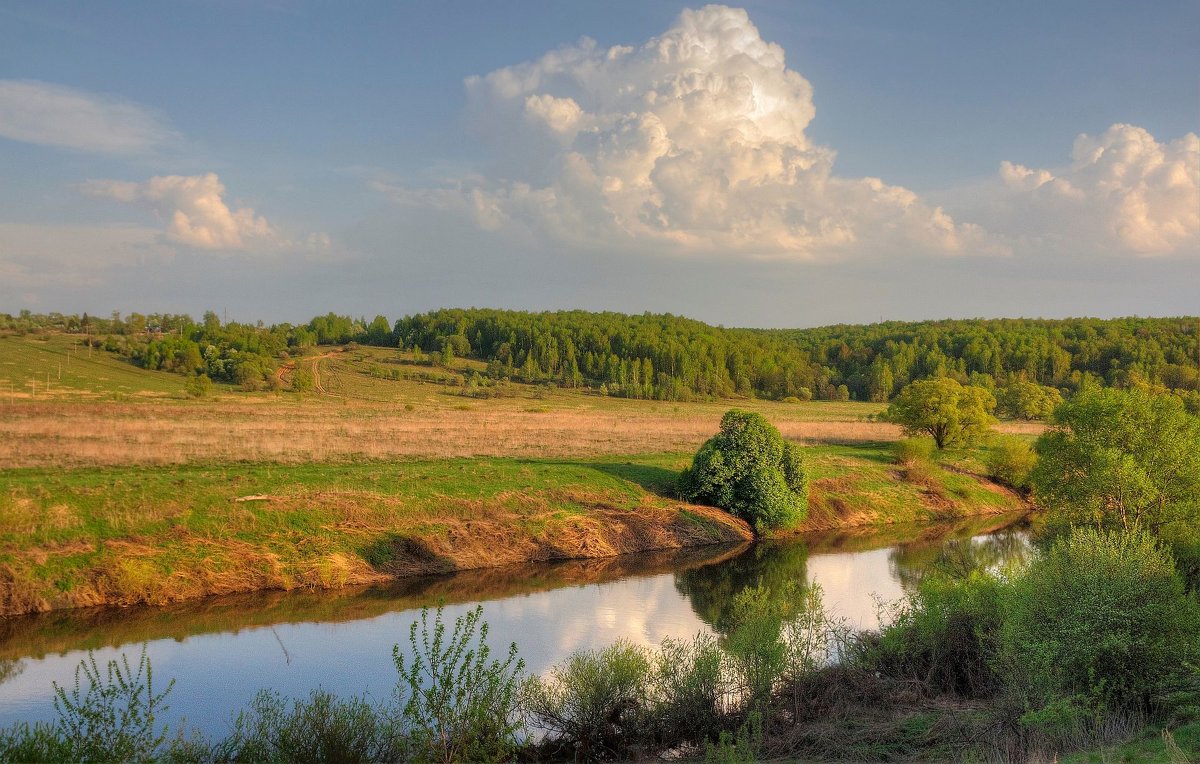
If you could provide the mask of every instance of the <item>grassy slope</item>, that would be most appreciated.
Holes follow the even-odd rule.
[[[146,397],[182,394],[184,378],[178,375],[138,368],[119,356],[97,349],[90,351],[81,345],[81,336],[49,334],[35,337],[0,336],[0,400],[7,401],[11,392],[15,398],[92,399],[97,397],[118,398],[136,395]]]

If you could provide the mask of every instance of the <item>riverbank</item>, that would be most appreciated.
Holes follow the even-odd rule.
[[[2,471],[7,490],[0,498],[0,613],[6,615],[100,605],[164,604],[209,596],[253,591],[345,587],[413,576],[552,560],[603,558],[632,553],[749,541],[753,535],[748,525],[715,508],[686,504],[674,498],[674,476],[689,461],[686,453],[584,460],[486,458],[288,465],[264,464],[98,467],[60,470],[14,469]],[[935,483],[907,483],[892,464],[888,444],[808,447],[813,479],[807,530],[938,520],[1017,511],[1024,507],[1020,498],[961,467],[941,471]]]

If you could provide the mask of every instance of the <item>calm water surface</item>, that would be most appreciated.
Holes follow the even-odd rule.
[[[877,603],[899,600],[932,565],[987,566],[1022,559],[1028,552],[1027,535],[1019,518],[986,518],[959,525],[911,526],[872,533],[848,532],[812,535],[784,542],[515,567],[406,581],[389,586],[331,592],[275,592],[213,599],[180,607],[78,610],[0,621],[0,727],[21,720],[52,720],[52,682],[72,683],[75,665],[93,649],[100,664],[125,652],[134,662],[145,644],[159,687],[175,677],[167,718],[218,736],[228,731],[232,714],[265,687],[290,696],[305,696],[317,686],[346,696],[365,694],[380,700],[390,697],[396,677],[390,651],[396,642],[406,648],[409,628],[424,606],[444,601],[448,621],[482,604],[494,652],[502,654],[514,640],[530,671],[543,672],[574,650],[603,647],[621,638],[650,647],[667,638],[722,630],[730,599],[745,587],[763,584],[773,588],[788,580],[820,583],[827,608],[859,628],[877,627]]]

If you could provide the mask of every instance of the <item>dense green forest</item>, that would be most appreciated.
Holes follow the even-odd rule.
[[[1069,394],[1088,384],[1122,388],[1150,387],[1177,391],[1193,409],[1200,407],[1200,351],[1197,346],[1199,323],[1196,318],[1042,319],[979,319],[844,325],[792,330],[727,329],[668,314],[635,315],[573,311],[535,313],[487,309],[447,309],[407,316],[391,324],[383,315],[370,320],[327,314],[300,325],[224,322],[210,311],[198,322],[185,315],[160,314],[96,317],[56,314],[0,314],[0,331],[19,332],[58,330],[83,334],[94,344],[125,355],[139,366],[207,376],[253,388],[268,381],[270,371],[284,358],[309,346],[354,343],[418,350],[433,363],[451,364],[456,356],[487,362],[487,376],[569,387],[589,387],[614,396],[676,400],[750,396],[766,398],[888,400],[912,380],[943,376],[1001,391],[1019,382],[1055,388]]]

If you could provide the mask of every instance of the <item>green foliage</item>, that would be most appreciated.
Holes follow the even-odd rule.
[[[637,742],[644,740],[651,721],[647,713],[651,662],[645,650],[624,641],[620,641],[601,650],[576,652],[562,664],[553,668],[546,678],[534,676],[526,685],[524,705],[534,725],[546,730],[556,741],[575,747],[579,758],[586,760],[625,756]]]
[[[187,395],[194,398],[205,398],[212,394],[213,388],[212,380],[206,374],[201,374],[190,378],[185,382],[184,389]]]
[[[1029,478],[1037,462],[1037,454],[1029,441],[1016,436],[995,436],[990,441],[984,459],[989,476],[1001,483],[1018,490],[1025,490],[1029,485]]]
[[[940,575],[928,575],[899,607],[891,622],[884,626],[876,637],[864,637],[856,644],[854,660],[860,666],[893,678],[920,682],[934,691],[972,698],[988,697],[998,691],[1002,680],[995,670],[1006,586],[1002,580],[986,572],[974,571],[962,578]]]
[[[679,492],[686,500],[712,504],[744,519],[761,532],[794,526],[803,521],[807,511],[807,480],[800,448],[784,440],[775,427],[759,414],[732,409],[723,416],[719,433],[700,447],[690,468],[681,473],[678,483]]]
[[[932,459],[935,443],[931,440],[920,438],[904,438],[895,442],[892,447],[895,460],[897,464],[904,465],[915,462],[926,461]]]
[[[43,723],[18,723],[8,728],[0,729],[0,761],[9,762],[17,762],[54,764],[72,761],[77,755],[76,749],[61,733],[60,729],[54,725]]]
[[[156,718],[167,710],[165,701],[173,685],[173,680],[163,692],[155,693],[151,663],[144,649],[135,668],[131,667],[126,655],[108,662],[102,672],[92,652],[76,667],[73,686],[65,688],[54,683],[54,706],[57,716],[55,724],[21,724],[0,732],[0,760],[9,761],[141,762],[153,760],[165,752],[168,728],[156,726]]]
[[[408,753],[402,731],[390,721],[385,709],[377,709],[360,699],[341,700],[327,692],[314,689],[307,702],[295,699],[290,708],[287,700],[275,692],[263,690],[250,702],[250,707],[235,718],[232,733],[212,749],[211,760],[223,762],[260,762],[267,764],[338,762],[347,763],[405,760]]]
[[[431,624],[428,609],[423,609],[419,621],[412,624],[409,636],[412,657],[408,660],[397,644],[393,649],[393,659],[400,677],[398,692],[402,702],[399,721],[409,736],[413,758],[424,761],[499,761],[509,758],[516,747],[521,721],[516,715],[524,665],[513,642],[505,660],[492,659],[487,641],[488,625],[482,621],[482,607],[477,607],[455,621],[453,629],[447,634],[440,605]]]
[[[1139,390],[1127,391],[1086,389],[1054,412],[1053,427],[1037,440],[1038,463],[1031,476],[1035,499],[1061,523],[1086,523],[1101,527],[1143,527],[1157,532],[1173,524],[1194,524],[1200,521],[1200,419],[1187,413],[1178,398]]]
[[[751,712],[746,721],[737,729],[736,734],[726,731],[722,731],[717,742],[706,744],[704,764],[753,764],[759,760],[758,752],[763,744],[762,714],[758,712]]]
[[[995,398],[984,388],[963,385],[951,378],[938,378],[914,382],[903,389],[886,411],[886,419],[902,426],[907,436],[931,435],[939,451],[949,445],[969,444],[983,435],[994,420],[991,414],[995,407]]]
[[[1187,595],[1170,555],[1145,533],[1076,528],[1033,563],[1027,573],[1015,583],[1003,629],[1005,664],[1012,688],[1025,694],[1029,708],[1087,708],[1106,711],[1152,712],[1162,689],[1200,657],[1200,603]]]
[[[748,709],[760,710],[768,705],[787,668],[788,662],[787,648],[782,638],[783,617],[778,606],[778,601],[760,586],[744,590],[734,597],[734,626],[725,643],[730,659],[730,667],[734,675],[738,691],[744,695]]]
[[[1035,420],[1048,418],[1063,401],[1061,393],[1055,388],[1017,378],[996,392],[998,414],[1013,419]]]
[[[312,371],[308,365],[298,361],[295,369],[294,369],[291,380],[291,390],[294,392],[312,392],[315,388],[315,380]]]
[[[450,309],[404,317],[389,330],[383,315],[370,322],[329,313],[300,326],[224,323],[210,311],[199,324],[186,315],[156,314],[106,318],[57,314],[0,314],[0,331],[23,334],[57,330],[84,335],[148,368],[190,373],[200,369],[216,380],[230,383],[240,363],[251,359],[270,371],[282,350],[351,342],[437,353],[450,341],[455,357],[473,356],[487,363],[489,376],[603,389],[604,395],[671,400],[689,400],[745,395],[775,399],[871,400],[885,403],[894,391],[918,380],[945,376],[1005,393],[1019,383],[1077,392],[1088,382],[1122,388],[1151,386],[1175,392],[1200,414],[1200,375],[1196,368],[1195,319],[1157,318],[1038,320],[1013,319],[877,323],[865,326],[840,325],[801,330],[726,329],[671,315],[568,312],[533,313],[480,309]],[[1031,416],[1044,409],[1044,402],[1032,406],[1016,405],[1009,416]]]
[[[720,727],[728,690],[724,670],[724,657],[716,639],[707,634],[698,634],[690,641],[665,639],[651,659],[650,681],[653,697],[652,719],[657,729],[657,741],[660,746],[675,747],[685,743],[699,744]]]

